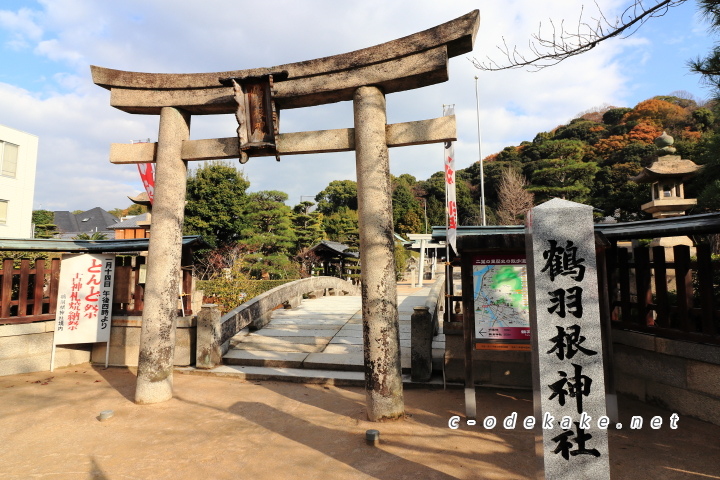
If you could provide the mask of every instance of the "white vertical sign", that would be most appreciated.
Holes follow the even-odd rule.
[[[111,323],[113,285],[114,279],[115,254],[81,254],[79,255],[63,255],[59,282],[54,341],[54,345],[103,342],[109,342]]]
[[[453,142],[446,142],[444,152],[444,168],[445,174],[446,196],[447,226],[447,241],[454,251],[457,255],[456,239],[457,233],[458,215],[456,197],[455,174],[455,169],[454,146]],[[454,116],[454,106],[449,105],[444,107],[443,116]]]

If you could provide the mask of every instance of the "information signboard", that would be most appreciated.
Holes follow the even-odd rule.
[[[527,282],[526,260],[524,254],[494,254],[492,255],[473,255],[472,260],[474,331],[475,348],[483,350],[530,350],[530,325]]]
[[[105,342],[109,342],[110,337],[115,255],[109,254],[80,254],[78,255],[63,255],[58,290],[58,299],[55,324],[54,345]]]

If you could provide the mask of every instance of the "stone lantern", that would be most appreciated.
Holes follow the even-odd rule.
[[[649,167],[645,167],[637,176],[629,178],[637,183],[652,183],[652,200],[641,206],[642,210],[650,214],[655,218],[662,218],[685,215],[685,212],[697,203],[697,199],[688,199],[684,197],[684,187],[683,182],[695,175],[701,167],[690,160],[683,159],[678,155],[674,155],[676,149],[672,146],[674,138],[664,133],[653,141],[658,148],[658,155],[656,159]]]
[[[652,187],[652,200],[642,205],[641,209],[656,218],[663,218],[686,215],[684,213],[697,203],[697,199],[689,199],[684,197],[684,187],[683,182],[695,175],[701,167],[690,160],[682,159],[679,155],[675,155],[676,150],[672,145],[674,141],[673,137],[664,133],[653,141],[658,148],[657,157],[651,165],[644,168],[637,176],[629,178],[637,183],[650,183]],[[692,240],[684,235],[678,237],[664,237],[656,238],[650,243],[650,247],[659,246],[665,247],[665,258],[670,262],[674,261],[673,245],[686,245],[691,248],[691,254],[694,254],[694,245]],[[668,288],[675,289],[674,275],[668,274]]]

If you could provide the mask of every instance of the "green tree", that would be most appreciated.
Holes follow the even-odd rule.
[[[34,238],[52,238],[54,235],[57,227],[54,223],[54,212],[46,210],[34,210],[32,213],[32,222],[34,226]]]
[[[249,194],[245,204],[244,219],[246,226],[241,232],[241,239],[238,243],[246,246],[248,251],[253,252],[245,256],[247,273],[251,276],[257,278],[267,278],[278,279],[299,277],[298,266],[289,258],[296,245],[296,236],[293,230],[291,208],[284,204],[288,197],[284,192],[276,191],[262,191]]]
[[[585,146],[583,142],[576,140],[546,140],[541,147],[541,154],[544,158],[537,162],[531,177],[531,187],[527,190],[537,195],[539,203],[557,197],[582,203],[586,200],[591,191],[592,183],[599,166],[594,162],[586,162],[582,160],[585,154]]]
[[[129,206],[127,210],[127,215],[132,216],[142,215],[148,211],[148,207],[144,205],[134,204],[130,206]]]
[[[394,190],[392,196],[392,201],[394,230],[398,233],[402,234],[409,233],[420,233],[423,229],[423,218],[422,206],[412,193],[411,188],[404,179],[397,179],[394,183]]]
[[[716,43],[712,50],[703,57],[699,56],[695,59],[688,62],[689,67],[693,72],[701,75],[704,82],[712,88],[716,97],[720,96],[720,44]],[[720,9],[718,9],[718,2],[715,0],[698,0],[698,5],[700,13],[705,17],[709,24],[710,31],[716,33],[720,27]]]
[[[698,196],[698,210],[708,212],[715,212],[720,211],[720,180],[714,179],[704,187]]]
[[[602,138],[606,130],[604,126],[596,122],[579,118],[571,121],[568,125],[560,126],[555,130],[553,138],[557,140],[564,139],[568,139],[581,140],[592,145]]]
[[[357,236],[358,228],[358,215],[356,210],[349,209],[348,207],[342,207],[337,211],[329,215],[324,216],[323,221],[323,227],[327,237],[331,240],[346,244],[349,244],[353,238]]]
[[[692,112],[692,116],[697,126],[700,131],[705,131],[711,129],[715,121],[715,115],[710,109],[706,108],[699,108]]]
[[[317,211],[310,211],[315,204],[309,201],[304,201],[294,207],[293,212],[292,220],[296,237],[295,252],[300,252],[318,243],[324,238],[325,234],[323,227],[323,214]]]
[[[246,191],[251,183],[231,164],[220,162],[210,162],[191,172],[188,178],[187,193],[187,200],[185,211],[184,234],[189,235],[201,235],[213,248],[237,242],[241,237],[241,233],[245,225],[244,215],[248,199]]]
[[[117,208],[110,210],[107,212],[119,219],[126,215],[124,215],[125,210],[120,208]]]
[[[358,210],[357,195],[357,182],[350,180],[334,180],[323,190],[316,195],[315,199],[317,203],[317,209],[325,215],[329,215],[338,211],[343,208],[347,208],[351,210]]]
[[[619,108],[613,108],[609,110],[604,113],[602,118],[603,122],[607,125],[618,125],[623,119],[625,115],[633,109],[625,107],[621,107]]]
[[[74,237],[73,238],[73,239],[78,240],[105,240],[107,239],[107,235],[101,232],[95,232],[91,234],[87,233],[81,233]]]

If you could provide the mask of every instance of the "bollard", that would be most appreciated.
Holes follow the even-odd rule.
[[[430,380],[432,375],[432,344],[434,327],[431,315],[427,306],[416,306],[411,317],[411,379],[415,382],[426,382]]]

